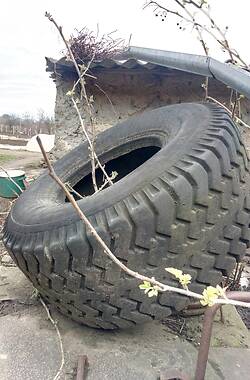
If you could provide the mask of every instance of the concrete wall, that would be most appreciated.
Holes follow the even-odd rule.
[[[111,70],[105,69],[92,74],[97,76],[97,80],[88,80],[87,85],[88,95],[93,95],[94,99],[94,109],[96,120],[96,131],[97,133],[131,116],[142,112],[147,109],[153,109],[161,106],[185,102],[198,102],[204,100],[204,91],[201,85],[205,78],[195,75],[181,72],[181,71],[161,69],[152,71],[147,69],[133,70],[120,68]],[[71,89],[76,78],[72,75],[67,74],[67,76],[61,76],[56,80],[57,92],[55,110],[56,138],[56,144],[54,152],[55,157],[60,157],[68,150],[77,145],[84,139],[80,126],[78,117],[70,99],[66,94]],[[224,85],[212,79],[209,81],[209,95],[221,101],[228,101],[230,94],[230,90]],[[84,107],[79,106],[86,123],[88,129],[90,130],[89,124]],[[247,112],[245,116],[248,121],[250,119]],[[250,106],[246,108],[250,111]]]

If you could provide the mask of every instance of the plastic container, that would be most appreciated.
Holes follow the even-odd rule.
[[[24,190],[25,188],[25,172],[21,170],[7,170],[8,174],[8,176],[4,171],[0,171],[0,197],[7,198],[14,198],[18,197],[21,193],[22,192],[20,189]],[[10,181],[12,179],[14,182]]]

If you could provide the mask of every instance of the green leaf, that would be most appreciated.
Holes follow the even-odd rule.
[[[149,290],[148,294],[148,298],[149,296],[150,298],[154,296],[157,296],[158,294],[158,289],[154,288],[150,289],[152,290]]]
[[[203,299],[200,300],[200,303],[204,306],[213,306],[216,300],[217,298],[218,300],[218,289],[214,288],[216,287],[209,286],[205,289],[204,290],[202,294],[203,298]]]
[[[169,268],[165,268],[166,271],[173,275],[177,278],[179,279],[182,275],[183,273],[182,271],[172,267],[167,267]]]
[[[67,96],[71,96],[71,98],[74,94],[74,91],[71,90],[67,92],[66,95]]]
[[[192,279],[191,275],[187,274],[183,274],[179,280],[182,286],[186,289],[188,284],[192,283],[191,282],[191,278]]]
[[[171,268],[165,268],[165,270],[173,275],[178,279],[180,283],[183,287],[185,289],[187,289],[187,285],[191,283],[191,279],[192,279],[191,275],[187,274],[183,274],[183,271],[179,270],[175,268],[169,267]]]
[[[140,289],[148,289],[152,288],[151,283],[147,281],[144,281],[142,285],[141,283],[139,286]]]
[[[217,295],[221,297],[225,297],[225,292],[226,288],[224,289],[219,285],[217,285],[216,288],[217,291]]]
[[[78,64],[78,68],[79,67],[81,72],[85,71],[87,68],[84,64]]]
[[[116,171],[112,171],[111,175],[111,179],[115,179],[118,175],[118,172]]]

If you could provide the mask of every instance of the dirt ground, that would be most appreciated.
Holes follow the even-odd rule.
[[[26,176],[29,180],[37,177],[44,169],[41,165],[42,159],[41,153],[37,153],[25,151],[18,151],[12,150],[0,149],[0,156],[4,158],[6,155],[7,159],[6,162],[3,162],[2,165],[5,169],[20,169],[25,171]],[[12,204],[16,200],[10,200],[0,197],[0,231],[1,231],[6,217]],[[0,266],[3,260],[4,264],[5,265],[13,265],[9,257],[1,240],[0,241]]]
[[[75,379],[75,371],[78,355],[87,355],[89,362],[88,380],[154,380],[159,379],[159,372],[163,370],[178,369],[193,378],[202,326],[202,316],[189,318],[167,318],[164,323],[153,322],[130,329],[117,331],[103,331],[90,328],[76,323],[58,313],[53,306],[49,305],[50,312],[58,327],[65,354],[65,363],[64,372],[60,379],[71,380]],[[0,369],[1,377],[6,380],[43,380],[54,379],[60,364],[60,349],[56,331],[48,318],[44,307],[36,296],[32,285],[19,269],[9,263],[9,266],[0,266]],[[250,335],[234,308],[230,306],[224,308],[224,316],[225,322],[221,323],[218,314],[213,325],[213,331],[206,380],[233,380],[237,378],[248,379],[249,372],[250,342]]]
[[[4,149],[0,149],[0,154],[2,157],[10,155],[12,159],[8,159],[5,163],[3,162],[2,166],[6,169],[23,169],[21,170],[28,169],[26,170],[32,169],[39,168],[39,165],[42,159],[42,154],[40,153],[25,151],[10,150]]]

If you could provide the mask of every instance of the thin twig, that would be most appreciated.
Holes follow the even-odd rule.
[[[99,28],[97,25],[97,32],[95,33],[91,31],[86,27],[80,30],[81,31],[76,30],[76,35],[71,35],[69,42],[72,51],[78,63],[79,62],[83,62],[83,63],[91,57],[94,50],[97,60],[102,60],[112,58],[123,51],[126,46],[124,40],[119,38],[113,38],[113,34],[117,32],[117,30],[104,34],[100,38],[99,33]]]
[[[73,193],[81,199],[84,199],[84,196],[83,196],[72,187],[69,183],[65,183],[65,184],[71,193]]]
[[[234,49],[234,50],[230,47],[228,39],[227,40],[226,35],[221,29],[208,12],[204,9],[203,5],[199,4],[192,0],[188,0],[188,3],[192,5],[198,9],[205,15],[211,24],[212,27],[215,28],[220,35],[225,45],[226,49],[228,52],[230,57],[231,63],[234,63],[233,54],[244,66],[248,67],[248,65],[243,60],[240,56],[238,52]]]
[[[102,185],[97,191],[96,193],[100,192],[101,191],[109,184],[107,180],[107,178]],[[110,177],[111,180],[113,180],[117,177],[118,173],[115,171],[113,171]]]
[[[64,35],[61,26],[59,26],[50,13],[46,12],[45,13],[45,17],[46,17],[54,24],[60,35],[68,51],[69,56],[73,63],[78,76],[78,79],[80,83],[81,87],[80,94],[82,99],[82,93],[86,102],[92,131],[93,140],[94,142],[94,123],[92,109],[91,105],[88,98],[85,86],[85,82],[81,72],[78,64],[77,63],[69,44]],[[96,185],[95,170],[95,164],[94,155],[92,149],[91,150],[90,155],[91,159],[92,175],[92,179],[95,192],[97,189],[98,191],[97,183]],[[79,118],[81,122],[81,125],[83,125],[83,121],[80,112],[77,112]],[[73,93],[76,85],[74,85],[73,88],[72,95],[72,99],[73,97]],[[92,141],[91,144],[90,148],[93,146]],[[93,53],[92,60],[94,59],[94,55]],[[89,143],[90,139],[88,136],[88,141]],[[86,131],[85,137],[86,137],[87,133]],[[85,132],[86,130],[84,126],[84,128]],[[74,107],[77,109],[79,108]]]
[[[70,47],[68,42],[65,37],[62,30],[62,27],[57,24],[57,23],[49,12],[45,12],[45,17],[46,17],[54,24],[60,35],[68,51],[70,58],[72,61],[74,65],[81,84],[81,89],[84,93],[84,96],[87,102],[88,107],[90,107],[90,105],[88,101],[88,98],[86,93],[84,80],[81,74],[81,72],[73,54]]]
[[[104,168],[101,164],[95,152],[94,147],[95,133],[93,112],[93,108],[89,99],[86,89],[85,85],[84,76],[88,70],[91,64],[95,57],[95,50],[92,55],[92,56],[88,65],[84,67],[83,74],[81,71],[70,46],[63,33],[61,25],[60,27],[49,12],[45,12],[45,16],[54,24],[60,35],[68,51],[69,56],[73,63],[79,79],[78,79],[77,83],[80,83],[81,87],[80,97],[82,98],[82,93],[84,98],[87,105],[87,108],[92,131],[92,142],[88,135],[85,127],[83,121],[81,114],[75,101],[73,97],[76,84],[74,84],[71,98],[78,115],[82,129],[89,144],[90,149],[90,153],[92,173],[92,178],[94,189],[97,192],[98,188],[96,181],[95,171],[96,167],[95,160],[111,186],[113,183]]]
[[[75,83],[71,91],[73,92],[71,93],[74,93],[76,86],[80,83],[81,83],[82,80],[84,80],[84,76],[87,75],[87,71],[88,71],[95,57],[94,53],[92,57],[86,66],[85,67],[83,72],[81,72],[81,75]],[[91,76],[91,77],[96,79],[96,77]]]
[[[185,325],[185,320],[184,320],[180,329],[179,334],[181,335],[184,327]]]
[[[205,25],[200,24],[194,17],[191,12],[189,12],[186,6],[188,4],[186,4],[181,1],[177,0],[173,0],[181,9],[187,13],[189,18],[186,17],[182,14],[177,11],[172,10],[160,4],[156,1],[150,1],[146,4],[144,8],[153,5],[163,10],[168,13],[172,14],[178,17],[184,21],[190,24],[190,22],[197,31],[197,27],[204,31],[214,39],[223,49],[229,53],[230,57],[232,56],[239,60],[242,63],[243,67],[248,68],[248,66],[244,60],[239,56],[238,52],[235,51],[230,48],[227,40],[221,40],[217,37],[215,33],[214,33]],[[234,63],[234,60],[231,62]],[[210,17],[210,21],[211,23],[211,19]]]
[[[56,331],[58,338],[60,348],[61,358],[61,363],[59,368],[56,374],[53,379],[53,380],[57,380],[60,378],[65,362],[64,350],[61,336],[60,332],[58,328],[57,323],[52,317],[50,312],[47,306],[41,297],[40,295],[39,299],[42,305],[46,311],[48,318],[54,327]]]
[[[239,92],[235,91],[235,98],[232,109],[232,117],[234,120],[237,105],[238,99],[238,93]]]
[[[234,89],[231,89],[229,102],[229,106],[230,108],[233,101],[234,91]]]
[[[241,105],[241,100],[239,96],[237,103],[239,104],[237,104],[238,106],[238,117],[241,118],[242,118]]]
[[[208,95],[207,100],[210,100],[219,105],[223,108],[232,116],[232,111],[223,104],[214,98],[210,96],[209,97]],[[249,129],[250,129],[250,126],[247,124],[241,119],[235,115],[234,117],[235,121],[239,123],[243,126]]]
[[[118,118],[119,115],[118,114],[116,111],[111,99],[110,98],[108,94],[96,83],[95,82],[95,86],[105,95],[109,102],[116,117]]]
[[[203,89],[204,87],[205,95],[205,102],[208,98],[208,92],[209,78],[207,77],[205,77],[205,81],[201,86]]]
[[[5,173],[10,181],[18,188],[21,193],[23,192],[23,190],[18,184],[18,182],[17,184],[13,178],[11,178],[11,177],[7,171],[8,170],[4,169],[0,164],[0,168],[4,173],[5,171]],[[20,195],[16,193],[15,190],[13,190],[17,196]]]
[[[92,157],[91,164],[94,165],[95,165],[95,161],[103,173],[110,185],[114,184],[105,170],[104,166],[101,163],[96,153],[95,152],[93,144],[90,138],[89,137],[84,124],[81,116],[80,111],[75,100],[72,95],[71,99],[75,108],[80,121],[81,126],[86,139],[89,145],[90,151],[90,153]],[[96,184],[96,180],[94,177],[94,181],[93,183],[94,187],[96,187],[95,191],[99,190],[98,189]],[[95,181],[95,186],[94,184]]]
[[[93,185],[95,192],[98,191],[98,186],[97,186],[95,170],[96,169],[95,158],[95,153],[93,144],[88,134],[86,129],[79,109],[75,100],[73,96],[71,96],[71,101],[72,99],[73,104],[78,116],[82,130],[89,145],[90,150],[91,166],[92,179]]]
[[[146,281],[157,287],[158,290],[163,292],[168,291],[199,299],[203,299],[202,295],[191,291],[188,289],[184,289],[178,288],[164,284],[154,279],[147,276],[142,275],[132,270],[122,263],[112,252],[106,244],[99,235],[91,223],[82,211],[74,198],[65,185],[61,180],[56,174],[49,160],[42,144],[41,140],[39,136],[37,136],[37,140],[45,161],[48,167],[49,174],[63,190],[72,205],[76,211],[79,217],[83,222],[91,234],[95,237],[97,241],[103,249],[104,253],[119,267],[129,275],[141,281]],[[237,305],[250,308],[250,303],[241,302],[227,299],[223,298],[219,298],[214,301],[214,303],[221,304],[226,304]]]

